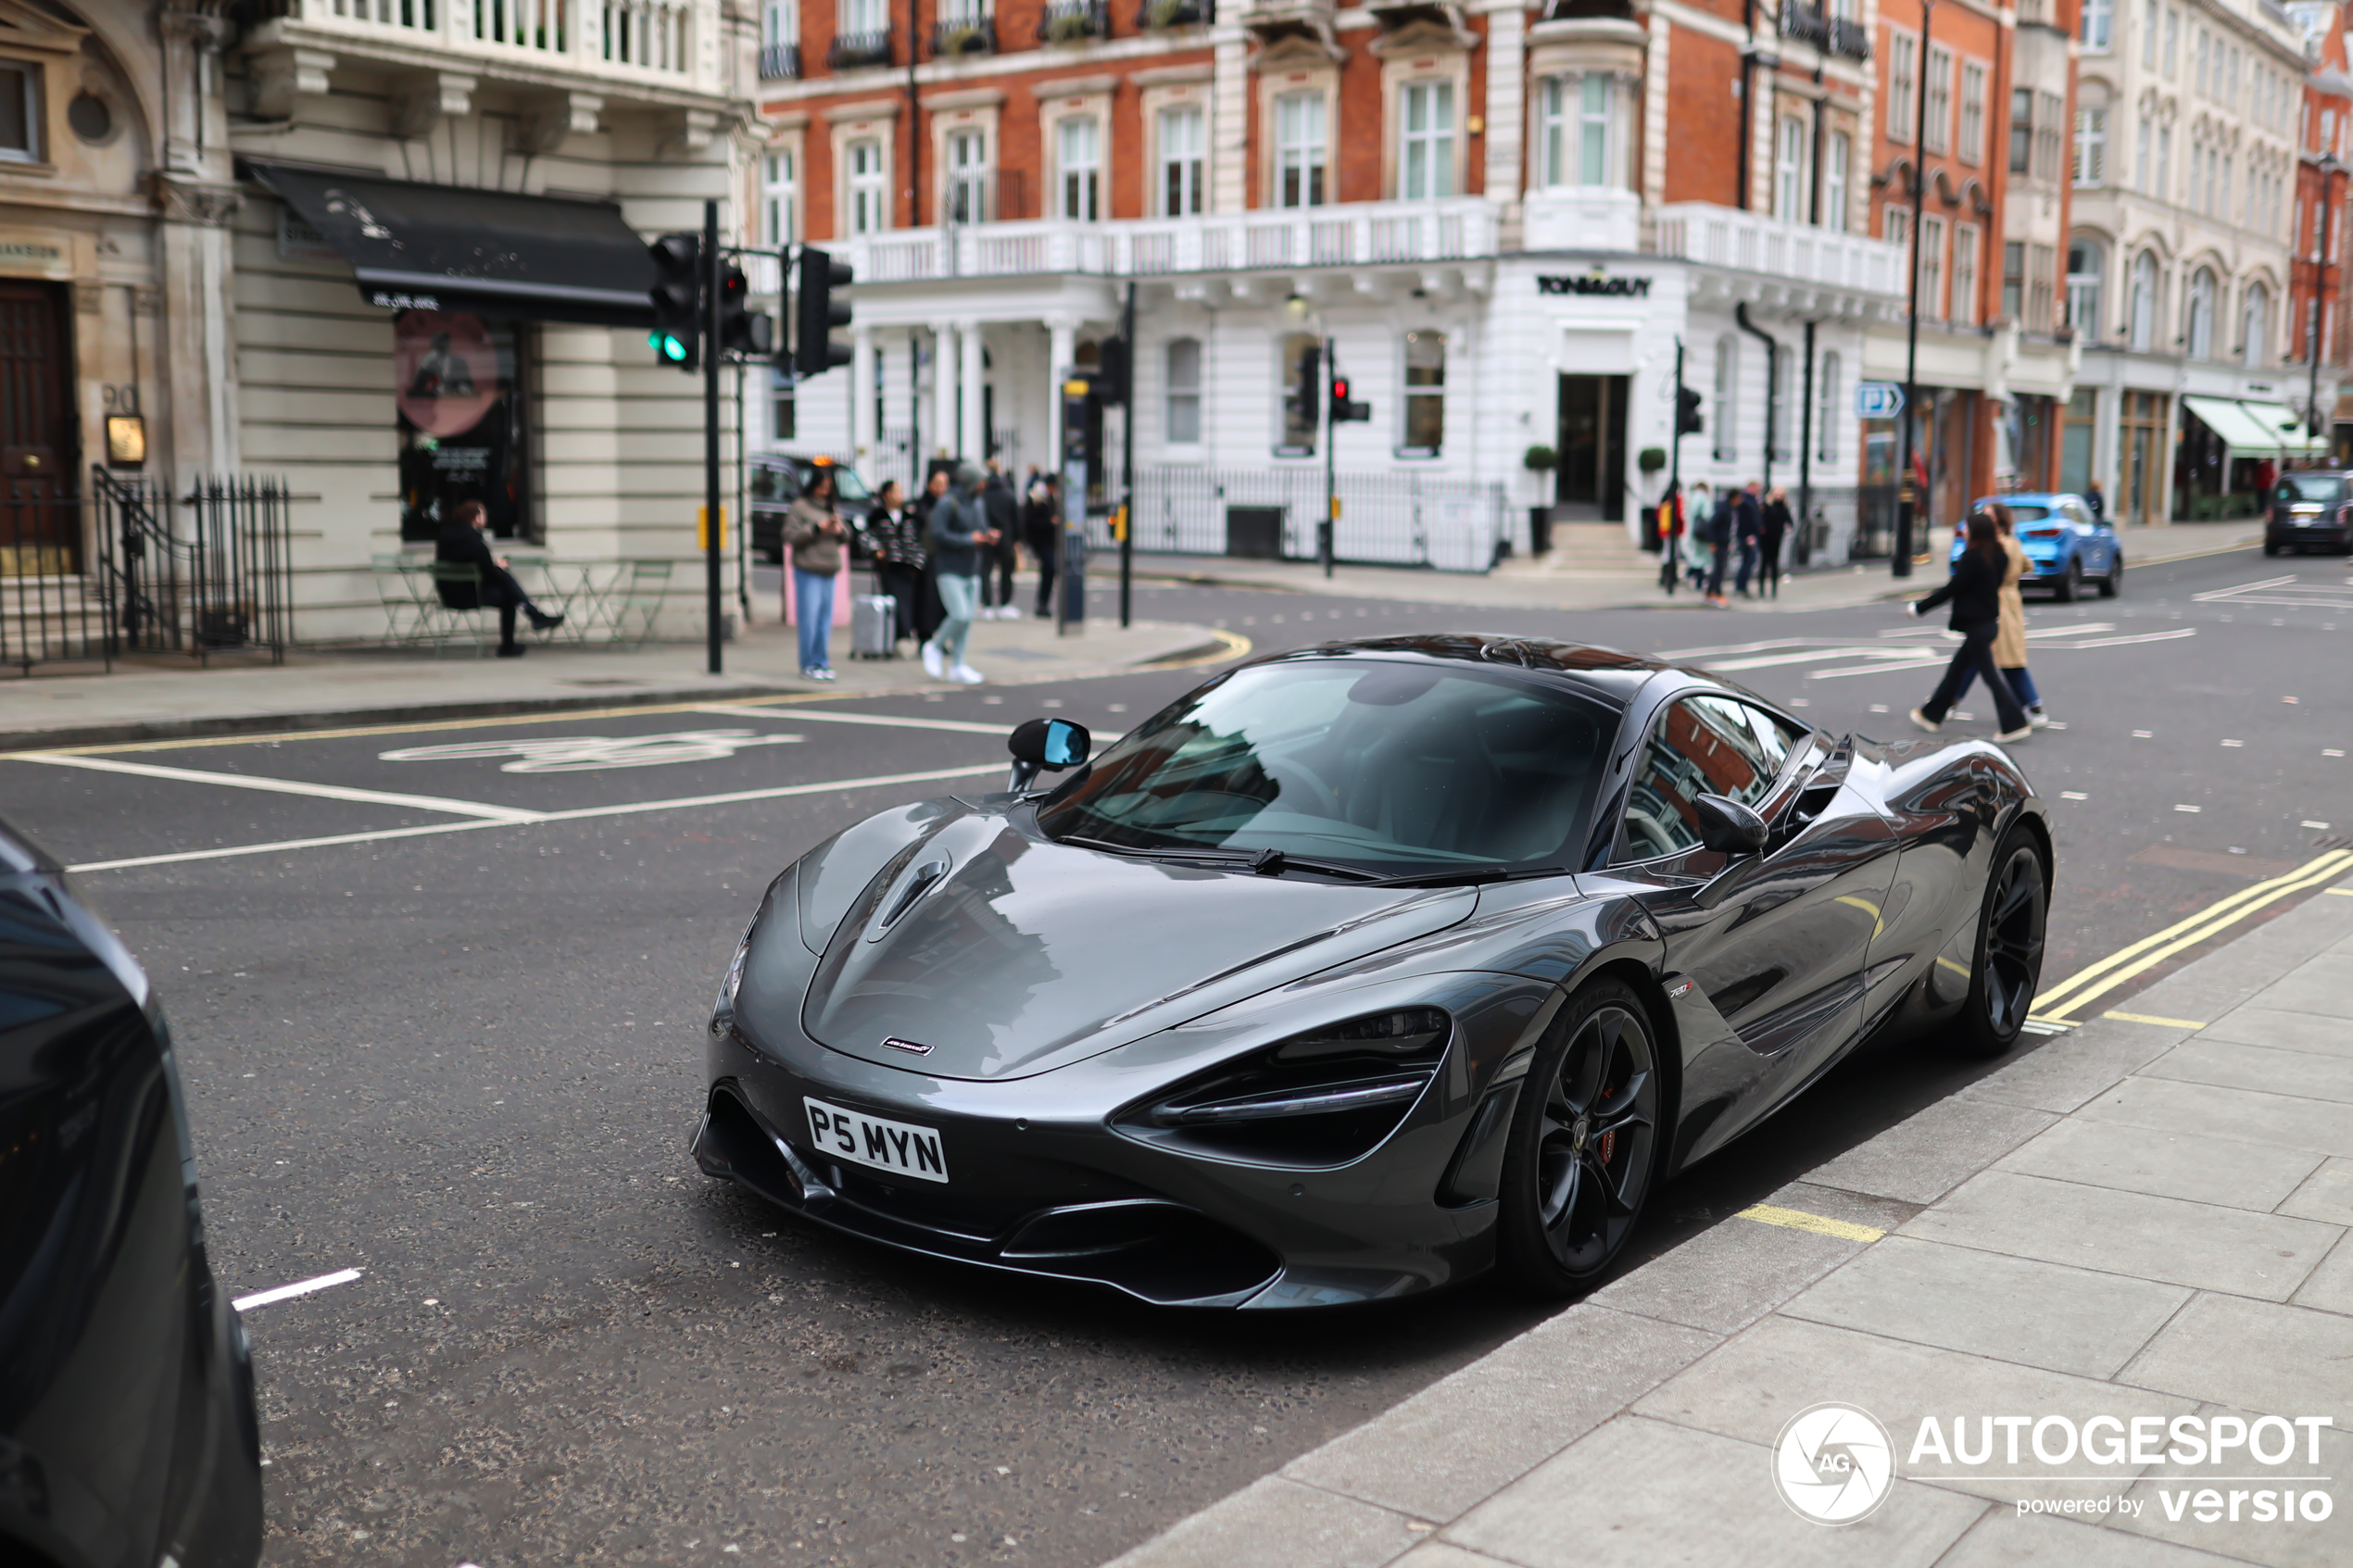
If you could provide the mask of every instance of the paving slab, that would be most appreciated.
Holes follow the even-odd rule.
[[[2353,953],[2331,949],[2301,964],[2260,993],[2259,1000],[2269,1008],[2340,1017],[2353,1017]]]
[[[2141,1071],[2143,1075],[2353,1103],[2353,1055],[2331,1056],[2199,1036],[2176,1047]]]
[[[2276,1209],[2279,1212],[2353,1227],[2353,1160],[2329,1159]]]
[[[2334,1244],[2339,1229],[2316,1222],[1991,1170],[1971,1180],[1940,1205],[1911,1221],[1900,1233],[1987,1251],[2284,1302]]]
[[[2353,1509],[2346,1506],[2343,1481],[2353,1469],[2353,1434],[2341,1425],[2319,1433],[2319,1463],[2308,1463],[2309,1450],[2299,1445],[2294,1462],[2273,1467],[2250,1462],[2236,1449],[2223,1461],[2184,1466],[2169,1461],[2153,1468],[2126,1494],[2139,1511],[2112,1515],[2108,1528],[2144,1539],[2161,1540],[2274,1568],[2342,1568],[2353,1560]],[[2328,1519],[2285,1521],[2274,1498],[2269,1521],[2257,1519],[2256,1492],[2286,1490],[2292,1484],[2299,1496],[2314,1488],[2333,1497]],[[2208,1402],[2197,1412],[2208,1420],[2228,1412],[2252,1424],[2262,1412]],[[2333,1477],[2317,1487],[2284,1481],[2289,1475]],[[2209,1502],[2215,1520],[2202,1523],[2196,1513]],[[2232,1493],[2240,1494],[2238,1520],[2230,1517]],[[2211,1488],[2210,1499],[2198,1495]]]
[[[2290,1299],[2293,1305],[2353,1316],[2353,1240],[2342,1240]]]
[[[1862,1249],[1859,1242],[1735,1217],[1707,1230],[1607,1286],[1590,1298],[1594,1304],[1645,1317],[1725,1335],[1754,1321]]]
[[[1994,1168],[2015,1173],[2259,1211],[2277,1210],[2325,1161],[2314,1152],[2179,1131],[2159,1132],[2120,1124],[2069,1119],[2004,1156]]]
[[[1277,1476],[1265,1478],[1114,1560],[1114,1568],[1293,1568],[1305,1562],[1335,1568],[1379,1568],[1428,1537],[1410,1529],[1406,1516]]]
[[[1571,1309],[1403,1402],[1382,1419],[1347,1434],[1286,1466],[1282,1474],[1295,1481],[1412,1514],[1444,1520],[1459,1514],[1510,1478],[1525,1473],[1616,1413],[1718,1342],[1717,1336],[1608,1310],[1596,1299]]]
[[[2100,1019],[2082,1024],[1969,1087],[1967,1093],[1981,1098],[2060,1114],[2072,1113],[2190,1035],[2191,1030],[2165,1030]]]
[[[2221,1016],[2195,1037],[2201,1041],[2229,1041],[2334,1056],[2353,1056],[2353,1028],[2343,1018],[2289,1010],[2251,1002]]]
[[[1924,1205],[1931,1202],[2058,1119],[2055,1113],[1961,1092],[1945,1098],[1808,1173],[1808,1182]]]
[[[2119,1374],[2120,1381],[2168,1393],[2282,1414],[2340,1415],[2353,1409],[2353,1328],[2340,1313],[2219,1294],[2200,1294]]]
[[[1806,1520],[1781,1501],[1774,1486],[1769,1447],[1654,1420],[1613,1422],[1443,1531],[1443,1540],[1531,1568],[1591,1568],[1598,1560],[1662,1564],[1769,1563],[1790,1568],[1896,1568],[1934,1563],[1983,1511],[1977,1501],[1898,1480],[1887,1501],[1867,1518],[1833,1530]]]
[[[2064,1518],[2019,1514],[2014,1509],[1990,1508],[1957,1545],[1938,1562],[1937,1568],[2219,1568],[2236,1560]]]
[[[2057,1498],[2110,1495],[2145,1468],[2119,1463],[2113,1475],[2079,1484],[2044,1479],[2051,1473],[2021,1444],[2019,1462],[2009,1462],[1998,1428],[1988,1461],[1971,1466],[1910,1456],[1923,1419],[1935,1418],[1949,1439],[1952,1419],[1970,1417],[1969,1444],[1979,1442],[1976,1417],[2019,1412],[2171,1416],[2193,1411],[2196,1400],[1967,1353],[1912,1344],[1881,1336],[1776,1314],[1745,1331],[1635,1405],[1635,1414],[1711,1431],[1747,1442],[1770,1445],[1791,1415],[1827,1400],[1851,1404],[1875,1416],[1894,1438],[1901,1475],[2008,1503],[2020,1495]],[[2032,1318],[2035,1304],[2029,1300],[2012,1304],[2020,1317]]]
[[[2140,1349],[2194,1294],[2182,1287],[1978,1251],[1896,1236],[1870,1248],[1781,1307],[1781,1314],[1926,1345],[2092,1377],[2110,1377]]]
[[[2334,1155],[2353,1156],[2353,1117],[2340,1105],[2320,1099],[2136,1076],[2121,1082],[2083,1106],[2079,1114],[2086,1119],[2163,1131],[2205,1132],[2244,1142],[2263,1143]]]

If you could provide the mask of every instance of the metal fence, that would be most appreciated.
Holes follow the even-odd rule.
[[[13,487],[0,510],[0,662],[25,676],[39,663],[93,660],[107,667],[125,654],[185,655],[208,665],[215,653],[237,649],[265,652],[281,663],[292,638],[289,495],[282,480],[198,478],[182,495],[159,480],[94,469],[87,495],[44,485]]]
[[[1318,554],[1316,527],[1326,504],[1326,476],[1319,467],[1226,470],[1156,464],[1137,470],[1133,536],[1138,549],[1162,553],[1220,555],[1245,553],[1278,540],[1282,558],[1313,559]],[[1413,566],[1482,573],[1491,569],[1509,530],[1505,488],[1498,483],[1453,479],[1408,471],[1338,473],[1334,485],[1341,512],[1333,535],[1335,558],[1354,563]],[[1090,517],[1089,539],[1096,547],[1112,546],[1109,521]]]

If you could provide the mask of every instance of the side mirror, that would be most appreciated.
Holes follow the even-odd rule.
[[[1692,803],[1700,823],[1703,847],[1734,856],[1756,853],[1763,847],[1768,838],[1768,826],[1764,818],[1747,807],[1722,796],[1702,795]]]
[[[1015,727],[1009,736],[1008,747],[1013,762],[1007,791],[1017,794],[1028,789],[1041,770],[1057,771],[1086,763],[1091,753],[1091,734],[1085,726],[1063,719],[1031,719]]]

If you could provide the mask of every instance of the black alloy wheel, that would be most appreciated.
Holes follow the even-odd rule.
[[[2037,990],[2044,958],[2049,887],[2040,851],[2028,831],[2015,826],[2005,836],[1994,859],[1981,922],[1969,996],[1961,1024],[1964,1047],[1973,1055],[1998,1056],[2007,1051],[2019,1039]]]
[[[1568,1001],[1541,1044],[1520,1091],[1504,1171],[1499,1245],[1502,1264],[1519,1285],[1544,1297],[1567,1296],[1596,1284],[1631,1236],[1655,1178],[1667,1120],[1658,1055],[1642,1002],[1626,984],[1607,979],[1584,988]]]
[[[2084,583],[2080,557],[2070,556],[2061,578],[2054,589],[2056,602],[2063,603],[2075,602],[2082,597]]]

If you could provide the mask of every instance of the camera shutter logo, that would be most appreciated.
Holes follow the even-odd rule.
[[[1886,1429],[1868,1412],[1841,1403],[1822,1403],[1801,1411],[1785,1424],[1775,1443],[1772,1459],[1776,1485],[1783,1499],[1800,1515],[1819,1524],[1841,1525],[1865,1519],[1881,1504],[1894,1481],[1894,1448]]]

